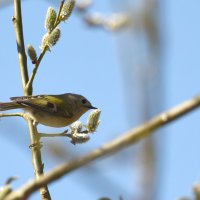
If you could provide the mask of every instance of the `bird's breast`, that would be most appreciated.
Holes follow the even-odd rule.
[[[38,111],[29,109],[27,110],[26,108],[26,110],[35,121],[41,124],[52,127],[63,127],[67,126],[71,124],[75,121],[78,120],[73,117],[69,118],[61,116],[56,115],[56,114],[44,112],[45,111]]]

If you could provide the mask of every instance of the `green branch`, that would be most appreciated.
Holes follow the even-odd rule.
[[[29,80],[25,87],[29,94],[32,95],[33,91],[33,82],[36,74],[39,67],[40,63],[42,60],[48,48],[48,46],[45,46],[45,47],[42,51],[35,65]]]
[[[9,114],[8,112],[8,114],[4,113],[0,113],[0,117],[15,117],[16,116],[25,118],[24,113],[13,113]]]
[[[45,138],[50,137],[48,138],[57,137],[67,137],[71,138],[72,133],[71,135],[71,133],[66,133],[69,131],[65,131],[61,133],[38,133],[38,134],[40,138]]]
[[[15,29],[16,34],[16,38],[18,54],[20,69],[22,81],[23,90],[24,89],[27,83],[29,78],[28,76],[27,59],[27,58],[24,45],[23,27],[22,21],[21,8],[21,4],[20,0],[14,0],[14,13],[13,22]],[[26,96],[27,95],[28,95],[27,91],[24,91]]]
[[[21,74],[22,82],[24,93],[24,95],[31,95],[32,91],[28,88],[26,86],[29,79],[28,77],[27,60],[27,59],[24,46],[23,29],[22,21],[21,8],[21,1],[19,0],[14,0],[14,14],[13,21],[15,28],[17,42],[19,61]],[[31,141],[32,159],[36,179],[40,178],[43,174],[43,165],[41,156],[41,152],[40,150],[41,146],[39,141],[39,137],[37,135],[37,131],[33,124],[33,120],[27,119],[29,128],[30,139]],[[40,192],[42,200],[50,200],[51,198],[48,189],[47,185],[45,185],[40,188]]]
[[[36,75],[40,64],[44,56],[47,51],[48,49],[49,51],[49,47],[47,44],[42,50],[42,51],[37,61],[36,62],[33,70],[29,80],[27,84],[26,85],[26,89],[30,94],[31,96],[33,92],[33,83],[35,76]],[[49,33],[50,35],[54,29],[59,25],[61,21],[60,22],[60,17],[61,13],[65,0],[62,0],[60,4],[60,6],[58,14],[54,25],[52,29]]]
[[[54,29],[59,25],[60,21],[60,17],[63,6],[65,2],[65,0],[62,0],[60,4],[60,6],[58,14],[54,25]]]

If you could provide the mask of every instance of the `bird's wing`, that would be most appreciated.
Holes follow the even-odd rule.
[[[72,117],[72,113],[63,109],[65,107],[61,105],[65,104],[64,103],[61,99],[55,96],[51,95],[39,95],[37,96],[28,96],[16,97],[12,97],[10,98],[11,100],[20,104],[24,106],[25,107],[27,107],[50,113],[60,116],[71,118]],[[56,102],[58,103],[53,103]],[[60,106],[57,105],[59,104]]]

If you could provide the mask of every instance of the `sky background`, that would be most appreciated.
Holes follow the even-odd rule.
[[[74,13],[68,22],[61,25],[62,35],[60,42],[53,48],[51,53],[47,53],[43,59],[34,83],[34,94],[56,94],[70,92],[81,94],[87,97],[94,105],[102,109],[101,124],[97,133],[91,136],[91,140],[87,144],[74,146],[66,139],[56,139],[44,140],[43,155],[46,172],[66,159],[84,154],[121,134],[130,128],[127,118],[127,109],[124,88],[124,77],[122,77],[122,67],[120,63],[118,47],[118,38],[122,33],[112,33],[97,29],[88,28],[78,14]],[[165,110],[199,93],[200,81],[199,77],[200,27],[198,26],[200,14],[199,10],[200,4],[198,0],[191,1],[187,0],[183,1],[164,0],[159,2],[160,24],[163,41],[162,65],[163,89],[163,106]],[[200,137],[200,112],[196,111],[163,128],[164,137],[159,138],[163,148],[159,155],[163,158],[159,170],[160,182],[157,187],[159,200],[172,200],[185,195],[192,195],[191,189],[194,183],[200,180],[200,162],[197,156],[200,149],[199,141]],[[79,171],[71,173],[50,186],[52,198],[62,200],[72,196],[74,200],[83,199],[97,199],[105,195],[115,200],[121,195],[125,200],[132,199],[134,193],[138,193],[139,187],[135,182],[137,172],[131,157],[125,150],[119,154],[96,162],[88,168],[85,167]],[[0,119],[0,146],[1,168],[0,185],[2,185],[9,176],[18,175],[19,179],[13,183],[14,188],[18,187],[34,176],[31,159],[31,153],[29,149],[29,140],[26,123],[20,118]],[[23,95],[21,84],[15,38],[15,34],[11,20],[13,13],[13,7],[11,3],[0,10],[0,35],[1,77],[0,81],[1,101],[8,101],[10,97]],[[24,31],[26,47],[30,42],[36,48],[38,53],[42,37],[45,33],[44,20],[50,1],[28,0],[23,3]],[[115,0],[109,1],[96,1],[92,9],[108,13],[112,12],[111,4]],[[58,142],[60,147],[65,147],[64,153],[57,159],[49,155],[48,141],[52,147]],[[58,129],[40,126],[39,129],[44,132],[58,132]],[[124,156],[130,156],[125,162],[121,162]],[[36,200],[40,197],[36,194],[30,198]],[[85,123],[88,113],[81,120]],[[29,71],[33,67],[29,60]],[[66,129],[59,129],[61,131]]]

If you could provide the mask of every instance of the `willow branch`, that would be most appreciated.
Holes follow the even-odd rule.
[[[4,113],[0,113],[0,117],[15,117],[15,116],[19,117],[23,117],[24,119],[24,113],[7,113],[9,114]]]
[[[41,146],[40,142],[40,138],[37,133],[36,127],[33,125],[33,121],[29,119],[28,122],[29,130],[30,134],[31,144],[29,147],[31,148],[32,152],[32,161],[34,169],[34,173],[37,180],[38,179],[44,175],[43,169],[44,171],[44,165],[42,161],[41,150],[40,150],[42,146]],[[41,186],[40,189],[41,199],[44,200],[51,200],[50,194],[46,183],[45,185]]]
[[[65,2],[65,0],[62,0],[60,4],[59,10],[55,23],[54,28],[54,30],[56,26],[57,27],[59,25],[60,21],[60,17],[63,6]]]
[[[14,0],[14,12],[13,23],[15,28],[16,36],[17,47],[18,51],[18,55],[20,67],[21,76],[22,80],[22,85],[24,89],[27,83],[29,78],[28,76],[27,59],[27,58],[24,45],[23,27],[22,21],[21,8],[21,4],[20,0]],[[27,95],[27,91],[25,91],[25,95]]]
[[[31,96],[33,92],[33,82],[38,69],[41,62],[48,48],[48,46],[45,46],[40,55],[34,67],[33,71],[27,84],[26,85],[26,89]]]
[[[32,95],[33,89],[33,83],[35,76],[36,75],[40,64],[45,54],[49,48],[47,45],[43,48],[43,49],[36,63],[35,64],[35,65],[29,80],[27,84],[26,85],[26,89],[30,94],[31,95]],[[50,30],[49,35],[60,23],[60,16],[65,0],[62,0],[60,4],[60,6],[58,14],[56,19],[55,24],[51,31]]]
[[[33,91],[27,90],[26,85],[29,79],[28,74],[27,63],[27,59],[24,46],[23,29],[22,17],[21,12],[21,0],[14,0],[14,14],[13,21],[15,29],[17,42],[18,51],[20,68],[21,74],[22,82],[24,93],[24,95],[31,95]],[[37,179],[42,176],[43,176],[43,168],[44,166],[42,162],[41,153],[40,149],[41,147],[39,140],[39,138],[37,135],[37,131],[33,124],[32,120],[28,119],[27,118],[29,129],[30,137],[31,141],[31,145],[30,146],[32,150],[32,160],[36,179]],[[40,192],[42,200],[50,200],[51,198],[48,189],[47,185],[45,185],[40,188]]]
[[[67,131],[65,131],[61,133],[38,133],[38,134],[40,138],[51,137],[67,137],[71,138],[71,133],[67,133]]]
[[[23,186],[17,190],[11,193],[5,200],[9,200],[24,199],[28,197],[42,186],[52,182],[60,178],[66,174],[79,168],[93,161],[103,157],[119,151],[131,145],[136,143],[144,138],[149,136],[156,130],[161,127],[173,121],[195,109],[200,106],[200,95],[192,99],[185,102],[177,106],[166,112],[162,113],[156,117],[128,132],[110,142],[107,143],[101,147],[84,156],[79,158],[63,164],[55,168],[51,171],[45,175],[36,180],[33,180]]]

